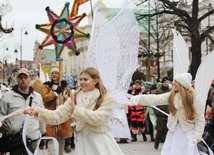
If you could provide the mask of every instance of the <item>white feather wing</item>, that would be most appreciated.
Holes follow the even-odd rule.
[[[189,65],[190,61],[189,60],[188,47],[184,39],[179,32],[174,29],[172,29],[174,39],[173,40],[173,63],[174,69],[173,67],[174,76],[177,73],[184,73],[188,72]]]
[[[107,23],[104,17],[97,11],[95,12],[96,16],[95,20],[100,20],[98,21],[94,21],[94,29],[92,35],[96,34],[91,41],[87,55],[86,63],[86,67],[92,66],[98,69],[104,84],[108,90],[115,98],[118,103],[122,103],[124,104],[130,102],[126,96],[131,79],[133,74],[136,69],[138,64],[138,60],[137,55],[138,57],[139,35],[139,27],[134,15],[131,9],[123,8],[112,20]]]
[[[196,74],[195,81],[195,88],[199,97],[201,100],[201,102],[204,106],[205,107],[207,96],[208,92],[214,76],[214,69],[213,65],[214,55],[214,51],[211,51],[202,62],[199,67]]]

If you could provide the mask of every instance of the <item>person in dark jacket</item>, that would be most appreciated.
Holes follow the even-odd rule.
[[[57,68],[52,68],[51,71],[51,81],[48,81],[43,84],[42,89],[42,96],[45,108],[49,110],[55,110],[56,108],[64,103],[70,95],[70,89],[69,89],[65,86],[69,85],[63,79],[60,86],[60,76],[59,69]],[[63,155],[64,151],[65,143],[65,138],[68,138],[72,136],[71,126],[70,125],[71,121],[69,120],[67,120],[67,121],[59,125],[54,125],[46,124],[46,135],[48,136],[57,138],[57,140],[59,144],[59,155]],[[52,140],[48,140],[48,151],[50,155],[55,154],[54,149],[54,145]]]
[[[160,141],[164,142],[165,140],[166,135],[168,130],[166,125],[167,123],[167,119],[168,117],[166,115],[155,109],[155,113],[157,118],[156,128],[157,132],[156,134],[154,148],[158,150],[159,144]],[[165,78],[162,78],[161,82],[162,84],[160,88],[158,90],[157,88],[156,94],[161,94],[166,93],[170,91],[169,86],[169,82],[167,77],[163,77]],[[162,106],[157,106],[159,109],[167,113],[169,113],[168,106],[169,105],[160,105]]]

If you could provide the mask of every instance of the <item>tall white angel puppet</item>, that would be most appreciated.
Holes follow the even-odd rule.
[[[112,123],[112,133],[114,138],[126,138],[131,139],[130,132],[128,124],[126,115],[125,108],[130,103],[127,92],[130,84],[132,76],[137,67],[138,63],[138,59],[139,33],[139,27],[132,10],[127,7],[123,7],[120,11],[113,19],[109,21],[100,13],[99,9],[95,10],[93,24],[92,33],[92,37],[90,41],[89,48],[87,53],[85,67],[94,67],[99,71],[104,84],[108,91],[114,96],[115,100],[115,106],[113,114]]]

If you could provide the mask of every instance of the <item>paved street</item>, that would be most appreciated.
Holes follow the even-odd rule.
[[[124,144],[119,144],[120,148],[121,148],[125,155],[160,155],[160,153],[163,143],[160,143],[159,149],[154,149],[154,142],[151,142],[149,136],[148,138],[148,134],[147,137],[148,141],[147,142],[143,142],[142,138],[139,134],[138,136],[138,141],[136,142],[131,142]],[[46,155],[48,154],[46,149],[44,150],[38,154],[42,155]],[[72,152],[70,153],[66,153],[63,155],[74,155],[74,153]]]

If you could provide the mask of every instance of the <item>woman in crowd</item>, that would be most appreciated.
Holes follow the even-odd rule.
[[[46,109],[39,108],[31,108],[24,111],[25,114],[35,115],[39,120],[48,124],[54,124],[56,125],[64,122],[72,116],[76,121],[76,131],[80,133],[77,145],[76,144],[75,153],[77,155],[111,155],[115,154],[119,155],[123,155],[123,153],[120,149],[113,137],[110,133],[112,112],[114,104],[114,100],[112,96],[108,94],[106,89],[103,84],[100,78],[99,72],[94,68],[85,68],[80,74],[80,88],[75,95],[72,94],[70,98],[66,101],[64,105],[59,106],[55,111],[51,111]]]
[[[192,76],[188,73],[179,73],[175,75],[173,84],[172,91],[168,93],[157,95],[140,95],[132,97],[131,100],[135,103],[140,103],[147,106],[150,105],[161,105],[168,104],[170,113],[169,114],[167,123],[168,131],[165,142],[162,149],[161,154],[162,155],[199,155],[199,152],[197,148],[197,143],[201,141],[205,123],[203,108],[203,106],[197,96],[194,90],[191,86]]]

